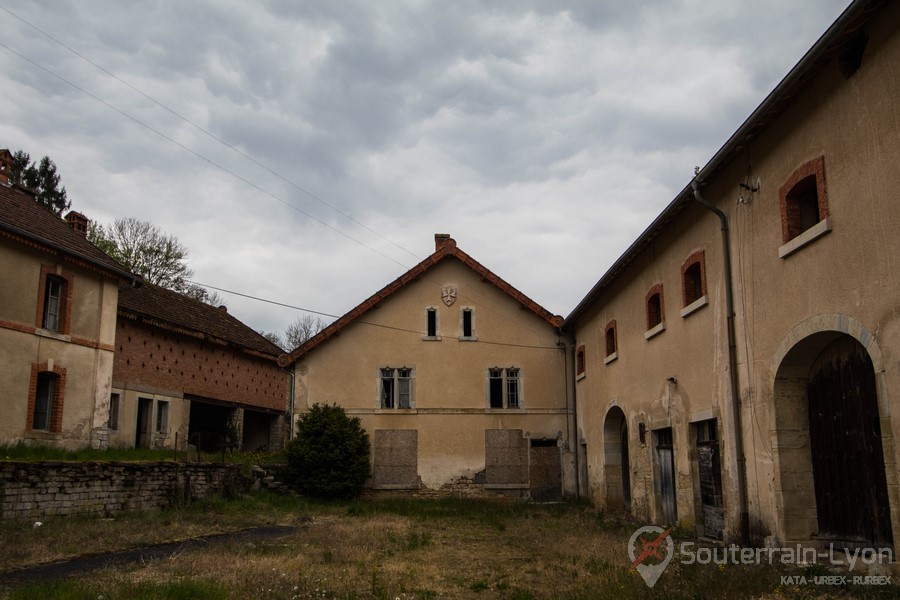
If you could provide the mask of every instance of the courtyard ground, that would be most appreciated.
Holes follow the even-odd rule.
[[[652,589],[648,587],[637,571],[630,568],[627,545],[638,524],[611,517],[583,504],[526,505],[455,499],[435,500],[391,500],[320,504],[293,497],[262,493],[237,501],[212,500],[158,513],[136,513],[107,518],[69,517],[45,518],[37,528],[33,522],[0,522],[0,581],[18,568],[96,553],[98,567],[105,553],[262,526],[285,525],[284,535],[221,537],[207,543],[166,546],[166,551],[136,561],[107,563],[100,569],[70,577],[0,587],[0,596],[10,598],[73,598],[99,600],[123,598],[320,598],[324,599],[503,598],[513,599],[664,598],[900,598],[900,586],[852,585],[852,579],[841,583],[825,566],[683,564],[676,554]],[[688,539],[676,536],[676,547]]]

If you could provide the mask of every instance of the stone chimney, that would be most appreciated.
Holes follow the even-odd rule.
[[[86,216],[75,211],[71,211],[66,215],[65,219],[70,228],[84,237],[86,237],[88,228],[89,220]]]
[[[8,185],[13,162],[13,156],[8,149],[0,149],[0,184]]]
[[[434,237],[435,239],[435,251],[440,251],[447,243],[452,241],[450,234],[440,233],[436,233]]]

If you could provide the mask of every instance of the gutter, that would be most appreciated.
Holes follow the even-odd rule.
[[[735,442],[738,482],[738,498],[740,517],[740,529],[741,541],[744,546],[749,546],[749,519],[747,491],[746,460],[744,446],[737,363],[736,339],[734,319],[735,315],[733,298],[732,273],[730,254],[730,237],[727,217],[721,210],[704,199],[699,190],[696,178],[690,182],[695,200],[718,217],[721,225],[723,250],[723,259],[726,297],[726,312],[732,409],[733,416],[732,421]]]

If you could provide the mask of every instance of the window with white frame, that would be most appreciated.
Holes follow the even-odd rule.
[[[408,409],[413,408],[413,389],[412,382],[414,369],[406,367],[394,368],[389,367],[380,369],[380,407],[384,409]]]
[[[426,309],[426,332],[423,338],[424,340],[437,341],[441,339],[438,333],[438,310],[434,307],[430,307]]]
[[[488,404],[491,409],[514,409],[521,408],[521,376],[519,368],[495,368],[488,369]]]

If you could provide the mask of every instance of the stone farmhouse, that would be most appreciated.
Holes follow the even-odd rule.
[[[564,487],[574,494],[574,473],[566,446],[570,423],[566,379],[567,345],[558,328],[562,321],[465,253],[448,234],[437,234],[435,252],[392,283],[384,287],[281,360],[283,366],[293,365],[295,376],[295,416],[315,403],[340,404],[350,416],[359,417],[369,434],[373,449],[372,488],[386,490],[442,489],[461,493],[480,491],[523,497],[560,498]]]
[[[37,203],[33,195],[9,184],[7,176],[12,157],[6,149],[0,152],[0,328],[0,399],[3,417],[0,421],[0,441],[21,440],[72,447],[91,445],[101,447],[108,443],[107,424],[113,365],[117,300],[120,288],[139,284],[140,280],[86,240],[84,235]],[[70,223],[79,229],[87,225],[84,217],[74,212],[69,214]]]
[[[900,247],[897,191],[900,187],[900,34],[900,6],[896,3],[858,1],[853,3],[723,146],[603,276],[567,318],[563,328],[574,337],[581,489],[598,505],[628,512],[642,520],[686,526],[707,537],[728,541],[833,544],[837,546],[885,547],[900,539],[900,498],[897,439],[900,434]]]

